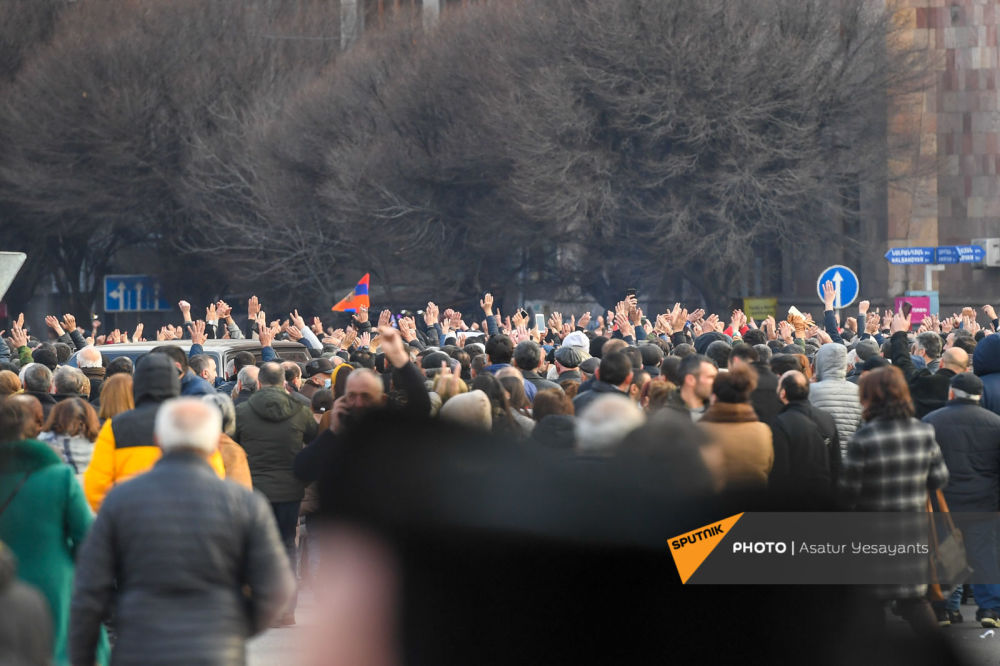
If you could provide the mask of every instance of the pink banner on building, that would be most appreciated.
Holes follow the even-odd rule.
[[[910,319],[912,328],[915,329],[919,327],[924,318],[931,314],[931,299],[927,296],[907,296],[903,297],[896,297],[895,300],[894,310],[898,312],[905,301],[912,305],[911,317]]]

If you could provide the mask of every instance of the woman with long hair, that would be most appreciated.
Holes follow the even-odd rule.
[[[89,464],[100,427],[98,415],[94,407],[82,399],[73,397],[62,400],[52,408],[39,436],[39,440],[49,444],[61,459],[71,467],[79,480]]]
[[[516,376],[509,375],[498,378],[507,395],[512,417],[518,424],[525,435],[529,435],[534,428],[535,422],[532,417],[531,404],[524,388],[524,380]]]
[[[947,484],[948,472],[932,425],[917,420],[906,379],[899,367],[887,366],[866,373],[859,379],[859,397],[863,410],[863,424],[849,441],[839,481],[839,489],[846,507],[857,511],[925,513],[929,492]],[[925,598],[927,585],[922,584],[877,587],[876,594],[883,599],[894,599],[901,614],[915,628],[932,628],[937,626],[936,616]],[[914,576],[914,580],[926,580],[918,570]]]
[[[492,416],[492,429],[494,433],[500,433],[516,437],[523,437],[525,433],[515,419],[511,411],[506,391],[500,381],[490,373],[482,372],[476,376],[471,385],[471,390],[482,390],[490,400]]]
[[[132,375],[125,373],[117,373],[106,379],[101,386],[100,401],[100,408],[98,414],[101,423],[123,412],[134,408],[133,382]]]

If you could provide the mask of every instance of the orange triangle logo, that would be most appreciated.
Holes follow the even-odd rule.
[[[675,537],[669,540],[669,544],[673,558],[682,582],[685,584],[741,517],[743,512],[717,522]]]

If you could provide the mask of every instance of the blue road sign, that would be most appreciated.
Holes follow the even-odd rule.
[[[931,264],[935,263],[935,248],[931,247],[901,247],[891,249],[885,254],[885,258],[892,264],[902,265]]]
[[[124,312],[162,311],[171,309],[170,303],[163,297],[163,291],[157,277],[146,275],[106,275],[104,279],[104,309],[105,313]]]
[[[860,289],[859,279],[851,269],[841,265],[834,265],[824,270],[820,275],[817,281],[817,292],[821,302],[824,302],[823,291],[823,284],[827,281],[831,281],[838,292],[834,303],[834,308],[838,309],[850,306],[858,297]]]
[[[936,255],[936,263],[941,264],[972,263],[981,262],[985,257],[985,251],[980,245],[960,245],[958,246],[941,246],[937,248]]]

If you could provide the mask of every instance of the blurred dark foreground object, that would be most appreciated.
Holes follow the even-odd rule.
[[[17,567],[16,558],[9,548],[0,541],[0,664],[7,666],[21,666],[50,664],[53,651],[51,625],[47,602],[38,590],[16,579]]]
[[[885,628],[881,606],[856,587],[681,586],[666,540],[723,517],[750,510],[787,510],[796,501],[735,492],[715,498],[689,429],[648,425],[628,438],[614,457],[582,461],[562,451],[543,450],[439,422],[372,415],[338,443],[320,482],[322,516],[333,525],[355,527],[375,536],[394,554],[397,581],[394,647],[399,664],[407,666],[546,664],[659,664],[688,659],[703,663],[942,665],[960,663],[940,633],[918,637],[905,626]],[[817,509],[815,499],[801,504]]]

